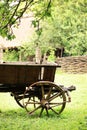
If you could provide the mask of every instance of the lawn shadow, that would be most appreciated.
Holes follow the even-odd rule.
[[[6,118],[11,117],[9,118],[14,118],[12,117],[17,118],[27,118],[32,119],[37,118],[61,118],[62,119],[67,118],[67,113],[65,113],[58,115],[52,112],[49,113],[49,115],[48,117],[45,111],[44,111],[41,117],[39,117],[40,110],[39,112],[39,110],[32,114],[31,115],[23,109],[19,108],[15,109],[13,109],[4,111],[0,110],[0,114],[1,118],[2,116]]]

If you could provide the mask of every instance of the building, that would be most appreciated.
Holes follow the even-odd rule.
[[[15,34],[16,38],[12,40],[11,41],[6,39],[7,38],[2,38],[0,35],[0,62],[3,62],[3,50],[7,49],[8,48],[16,48],[22,45],[23,42],[28,41],[30,40],[32,35],[34,31],[34,30],[31,24],[32,18],[33,17],[24,17],[26,18],[22,18],[20,22],[20,26],[19,24],[18,28],[13,28],[13,33]]]

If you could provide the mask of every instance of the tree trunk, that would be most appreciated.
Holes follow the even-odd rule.
[[[39,47],[37,45],[36,49],[36,53],[35,57],[36,59],[36,63],[39,63],[40,65],[41,61],[41,51]]]
[[[4,62],[3,61],[3,50],[4,49],[0,48],[0,63]]]

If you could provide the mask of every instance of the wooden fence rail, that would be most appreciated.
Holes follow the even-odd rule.
[[[71,57],[66,57],[58,58],[56,62],[57,62],[57,64],[61,65],[61,67],[65,72],[78,73],[87,73],[87,56],[75,56]]]

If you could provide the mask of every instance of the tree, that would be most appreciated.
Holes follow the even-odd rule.
[[[39,43],[38,44],[41,49],[42,54],[46,53],[49,50],[51,50],[51,54],[53,55],[53,50],[54,52],[55,48],[65,48],[65,54],[63,55],[83,55],[87,54],[87,22],[86,22],[87,20],[86,1],[82,0],[76,0],[78,1],[72,0],[73,1],[65,0],[58,0],[60,1],[54,0],[52,4],[51,2],[51,17],[47,17],[42,21],[33,21],[34,28],[35,26],[36,28],[36,34],[34,34],[32,42],[33,48],[37,48],[36,47],[35,43]],[[38,17],[37,18],[38,20]]]
[[[73,1],[65,0],[60,0],[58,1],[54,1],[54,4],[57,6],[52,6],[52,10],[51,17],[44,20],[41,25],[42,27],[42,34],[40,36],[38,40],[41,47],[42,48],[46,51],[51,48],[55,48],[57,47],[61,48],[64,47],[66,52],[65,53],[69,55],[82,55],[87,54],[87,7],[86,9],[87,2],[84,0],[76,0],[78,1],[72,0]]]
[[[36,20],[33,21],[34,26],[37,26],[37,22],[44,18],[44,16],[49,15],[50,15],[50,11],[49,10],[51,6],[51,0],[41,0],[43,1],[39,0],[1,0],[0,3],[0,35],[4,37],[8,37],[6,38],[11,39],[15,37],[12,31],[12,26],[18,26],[16,25],[20,24],[20,22],[21,18],[26,11],[26,14],[28,10],[28,14],[31,12],[33,12],[33,16],[36,17]]]
[[[21,23],[20,22],[21,18],[25,12],[28,14],[32,12],[33,12],[33,17],[35,18],[32,22],[34,26],[36,29],[36,37],[34,34],[33,42],[38,44],[40,48],[41,46],[42,52],[47,52],[48,49],[53,49],[56,47],[64,47],[66,51],[66,54],[71,55],[82,55],[87,53],[87,8],[87,1],[85,0],[1,0],[0,3],[0,35],[4,36],[2,37],[7,37],[10,39],[14,38],[14,36],[12,30],[12,26],[16,26]]]

